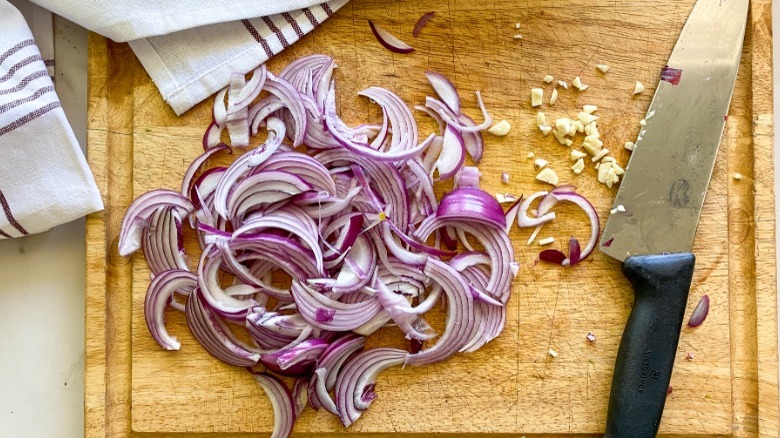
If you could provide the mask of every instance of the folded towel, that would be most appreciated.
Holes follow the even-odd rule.
[[[45,59],[53,59],[53,51],[43,57],[29,28],[19,11],[5,0],[0,0],[0,101],[0,238],[9,238],[42,232],[90,213],[102,209],[101,197],[81,150],[61,107]],[[44,47],[53,48],[53,41],[47,41]],[[45,23],[45,14],[40,14],[40,22]],[[46,40],[44,24],[41,39]]]

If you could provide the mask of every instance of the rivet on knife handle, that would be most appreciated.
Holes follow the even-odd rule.
[[[616,361],[610,396],[605,438],[651,438],[656,436],[662,415],[676,352],[694,268],[695,258],[690,252],[664,255],[646,255],[629,257],[623,264],[623,271],[635,290],[635,303],[622,337]]]

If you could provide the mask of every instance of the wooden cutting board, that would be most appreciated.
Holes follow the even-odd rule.
[[[615,191],[597,183],[592,165],[578,178],[570,170],[569,151],[535,129],[535,112],[529,105],[529,88],[543,86],[548,97],[552,87],[541,82],[547,73],[569,82],[578,74],[590,88],[586,92],[562,91],[558,104],[544,107],[549,117],[574,116],[583,104],[598,104],[599,124],[606,146],[623,165],[629,157],[622,144],[635,138],[662,69],[694,0],[633,1],[605,0],[474,0],[424,1],[353,0],[318,29],[270,62],[272,72],[300,56],[321,52],[335,57],[342,116],[355,123],[377,117],[378,112],[354,93],[370,85],[386,86],[411,104],[421,104],[430,91],[422,73],[432,69],[448,75],[462,92],[466,112],[478,117],[473,91],[480,89],[493,116],[514,124],[505,138],[487,137],[482,186],[490,192],[528,193],[545,188],[536,181],[528,151],[548,160],[564,181],[576,184],[606,218]],[[148,334],[143,321],[143,300],[149,277],[142,258],[120,259],[116,248],[118,229],[125,209],[134,197],[154,187],[177,188],[187,164],[201,152],[200,138],[210,119],[210,101],[176,118],[127,46],[90,36],[88,155],[105,200],[106,211],[89,216],[87,227],[85,430],[86,437],[266,437],[273,426],[270,405],[247,372],[212,359],[194,342],[180,314],[169,313],[169,330],[183,342],[181,352],[161,351]],[[389,370],[378,379],[379,400],[346,432],[334,416],[307,410],[294,429],[301,436],[372,434],[378,436],[487,433],[535,436],[595,436],[603,431],[614,359],[633,296],[617,262],[597,252],[577,268],[566,269],[535,263],[540,247],[525,245],[530,231],[515,229],[510,233],[523,269],[514,284],[505,333],[482,350],[427,367]],[[776,437],[778,433],[778,377],[775,245],[770,1],[753,1],[736,90],[696,240],[696,273],[686,316],[705,293],[713,300],[709,319],[698,329],[683,328],[661,432],[666,437]],[[418,48],[410,55],[395,55],[378,46],[365,21],[369,17]],[[570,235],[584,236],[583,214],[564,209],[543,236],[558,236],[557,246]],[[370,344],[403,345],[399,331],[385,328]],[[417,17],[432,9],[437,15],[416,39],[410,35]],[[641,96],[630,95],[637,79],[648,87]],[[605,76],[594,68],[598,62],[612,66]],[[512,176],[508,186],[499,181],[503,170]],[[591,345],[584,338],[591,331],[599,338]],[[425,132],[431,124],[418,116]]]

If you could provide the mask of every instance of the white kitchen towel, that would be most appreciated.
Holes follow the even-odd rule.
[[[227,85],[232,72],[247,73],[298,40],[337,11],[348,0],[335,0],[326,3],[279,14],[197,27],[165,35],[130,41],[131,47],[160,91],[164,99],[179,115]]]
[[[42,232],[90,213],[102,209],[101,197],[79,146],[62,109],[47,68],[32,34],[24,19],[17,9],[5,0],[0,0],[0,92],[0,238],[9,238]]]
[[[134,0],[32,0],[33,2],[86,28],[118,42],[122,42],[154,36],[167,34],[183,30],[212,24],[273,15],[299,10],[321,4],[324,0]]]

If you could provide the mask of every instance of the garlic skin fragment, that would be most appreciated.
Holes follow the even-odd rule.
[[[549,84],[550,83],[554,80],[554,78],[553,76],[548,74],[543,79],[544,82]]]
[[[610,67],[606,64],[597,64],[596,67],[598,70],[605,74],[608,72]]]
[[[558,98],[558,93],[557,88],[554,88],[552,91],[549,103],[550,105],[554,105],[557,102]]]
[[[644,85],[641,82],[637,81],[636,80],[634,91],[633,90],[633,95],[636,95],[642,93],[645,89]]]
[[[500,122],[491,127],[488,131],[491,134],[495,136],[504,136],[508,134],[511,128],[511,124],[505,120],[501,120]]]
[[[539,181],[550,184],[554,186],[558,186],[559,179],[556,173],[550,168],[546,167],[539,172],[536,176],[536,179]]]
[[[542,105],[543,101],[543,89],[539,88],[533,88],[531,91],[531,103],[532,107],[539,107]]]

